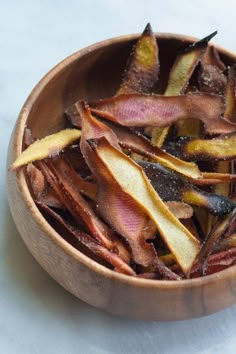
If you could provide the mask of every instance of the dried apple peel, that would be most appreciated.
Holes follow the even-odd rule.
[[[153,220],[166,243],[171,251],[175,256],[183,271],[187,274],[190,270],[197,255],[199,250],[199,242],[171,213],[162,201],[153,188],[140,167],[126,156],[114,148],[104,138],[96,141],[93,146],[94,151],[107,167],[123,190],[134,199],[134,200],[149,216]]]
[[[90,103],[92,113],[93,113],[125,126],[134,126],[138,127],[155,126],[164,127],[182,119],[187,119],[191,118],[203,121],[206,131],[210,134],[220,134],[233,132],[236,128],[236,125],[222,118],[224,107],[224,101],[221,96],[197,93],[179,96],[171,96],[136,94],[121,95],[106,99]]]
[[[129,59],[126,67],[121,85],[118,91],[117,90],[117,95],[130,92],[149,92],[157,80],[159,71],[159,51],[156,39],[152,31],[150,24],[147,24],[147,26],[135,45],[132,53]]]
[[[81,135],[81,131],[77,129],[65,129],[53,134],[45,137],[39,140],[37,140],[27,147],[14,162],[11,167],[11,170],[16,170],[16,169],[33,161],[40,160],[50,157],[55,156],[66,147],[79,139]]]

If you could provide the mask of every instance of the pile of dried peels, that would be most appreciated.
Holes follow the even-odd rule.
[[[236,263],[236,193],[235,189],[236,127],[236,65],[226,67],[214,46],[207,44],[216,33],[186,47],[182,52],[178,53],[169,74],[168,84],[163,94],[154,94],[153,88],[157,83],[160,69],[158,44],[149,23],[135,45],[126,66],[120,86],[115,96],[93,102],[78,101],[67,109],[68,128],[39,140],[35,140],[29,129],[25,129],[25,143],[27,147],[10,168],[14,170],[26,165],[26,173],[35,202],[47,219],[66,240],[92,258],[115,271],[137,277],[153,279],[178,280],[212,274]]]

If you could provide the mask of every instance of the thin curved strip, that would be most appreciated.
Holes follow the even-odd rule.
[[[235,232],[236,226],[236,207],[233,211],[222,220],[219,220],[214,227],[211,232],[208,236],[206,240],[203,244],[197,258],[197,262],[201,265],[202,265],[202,274],[205,275],[206,273],[209,256],[213,253],[217,245],[220,241],[221,239],[226,238],[234,232]]]
[[[196,187],[188,181],[179,175],[168,169],[160,165],[160,164],[142,161],[138,161],[139,165],[141,166],[157,192],[164,201],[180,201],[196,206],[202,207],[208,210],[211,214],[221,216],[226,214],[230,212],[235,206],[234,202],[227,198],[222,196],[211,193],[208,193]]]
[[[88,203],[82,196],[78,190],[72,185],[65,171],[61,170],[55,165],[55,161],[48,160],[46,164],[45,161],[38,161],[39,168],[43,173],[48,182],[51,186],[54,191],[61,202],[70,213],[73,217],[75,221],[79,223],[82,221],[94,238],[98,240],[103,246],[110,250],[117,252],[125,261],[129,261],[129,255],[127,251],[123,245],[116,236],[96,215],[91,207]]]
[[[191,206],[181,201],[168,201],[164,204],[166,204],[170,211],[176,218],[181,219],[186,219],[184,220],[190,219],[193,215],[193,210]]]
[[[194,70],[199,62],[208,45],[209,40],[213,38],[217,33],[216,31],[210,35],[202,39],[201,40],[190,45],[181,53],[177,57],[171,69],[168,82],[167,87],[165,91],[165,95],[170,96],[178,95],[184,93],[187,86],[192,75]]]
[[[114,266],[115,270],[121,273],[129,275],[135,275],[135,273],[131,267],[126,263],[115,253],[108,250],[100,244],[89,235],[81,230],[76,229],[71,226],[67,220],[66,220],[60,215],[46,205],[42,203],[38,203],[39,207],[43,209],[44,212],[51,216],[69,233],[80,243],[86,247],[94,254],[98,256],[102,259],[106,261],[113,266]]]
[[[231,160],[236,159],[236,132],[222,136],[221,137],[210,139],[201,139],[183,140],[179,141],[176,147],[177,151],[182,151],[183,158],[186,160],[197,161],[209,161],[216,160],[214,161],[227,160]]]
[[[33,193],[34,197],[37,202],[41,202],[46,205],[52,207],[61,209],[65,209],[63,205],[60,201],[57,196],[47,182],[42,172],[35,166],[31,163],[27,165],[26,171],[27,175],[29,178],[31,189]]]
[[[198,77],[199,86],[201,91],[204,92],[219,94],[224,95],[225,91],[226,85],[227,80],[223,72],[227,68],[221,60],[217,51],[215,47],[211,45],[207,49],[202,59]]]
[[[130,92],[140,92],[147,93],[151,90],[158,78],[159,70],[159,51],[156,39],[154,35],[150,24],[148,23],[142,34],[135,45],[133,49],[130,57],[127,62],[122,81],[121,85],[117,93],[117,95]]]
[[[210,134],[220,134],[233,132],[236,127],[234,124],[226,120],[221,117],[224,111],[224,101],[221,96],[197,93],[195,94],[189,94],[181,96],[172,96],[170,97],[159,95],[132,94],[122,95],[90,103],[92,112],[100,116],[125,126],[134,126],[138,127],[155,126],[164,127],[182,119],[187,119],[191,118],[203,121],[206,131]]]
[[[13,171],[22,166],[26,165],[31,162],[44,159],[50,157],[57,156],[64,148],[73,143],[79,139],[81,134],[81,131],[77,129],[63,129],[57,133],[49,135],[44,138],[35,141],[24,150],[17,158],[9,169]]]
[[[232,265],[236,264],[236,247],[224,251],[210,255],[205,275],[209,275],[220,271],[227,268]],[[202,276],[201,271],[201,267],[202,267],[199,263],[195,263],[191,271],[191,278],[199,277]],[[170,268],[175,272],[181,275],[182,275],[179,265],[175,264],[170,267]]]
[[[209,40],[215,36],[218,32],[215,32],[197,42],[190,45],[181,53],[177,57],[170,71],[168,83],[165,91],[164,95],[167,96],[179,95],[184,93],[189,83],[189,81],[194,71],[207,47]],[[156,145],[160,147],[162,146],[167,136],[169,131],[169,127],[163,129],[157,128],[153,128],[152,135],[152,142]],[[179,136],[184,135],[190,130],[189,128],[191,127],[191,132],[195,130],[199,130],[200,122],[196,121],[185,121],[183,122],[179,122],[177,128]],[[192,125],[194,125],[194,130]]]
[[[82,128],[82,133],[80,143],[81,150],[86,161],[90,169],[96,177],[98,181],[98,186],[100,181],[100,187],[107,179],[107,186],[105,190],[106,194],[103,198],[99,197],[101,193],[101,188],[98,187],[97,198],[99,209],[107,209],[107,214],[103,213],[104,218],[108,224],[128,241],[131,248],[134,261],[138,264],[146,266],[152,264],[157,256],[153,245],[146,243],[145,237],[147,238],[151,238],[155,235],[156,229],[149,228],[149,219],[143,212],[136,208],[132,200],[129,200],[125,195],[122,200],[122,190],[114,194],[114,190],[110,191],[110,184],[114,181],[109,179],[109,173],[106,173],[103,177],[102,182],[100,175],[102,171],[99,160],[96,157],[91,147],[87,141],[90,139],[97,139],[101,137],[106,137],[107,140],[117,148],[120,149],[118,138],[110,128],[92,116],[89,108],[85,103],[81,102],[76,105],[80,115]],[[115,211],[119,208],[119,212]],[[144,231],[144,230],[146,230],[146,236]],[[108,218],[108,212],[110,216]],[[108,197],[110,198],[108,202]]]
[[[135,132],[126,127],[107,120],[104,120],[104,123],[109,126],[116,135],[118,137],[119,143],[123,148],[127,149],[146,157],[150,158],[155,161],[186,176],[193,178],[201,178],[202,174],[198,167],[195,163],[187,162],[179,159],[169,154],[163,150],[152,144],[149,139],[148,139],[140,133]]]
[[[94,141],[90,141],[90,144],[93,149],[94,153],[100,160],[105,168],[110,174],[126,195],[127,195],[133,199],[133,203],[149,216],[156,225],[161,235],[169,248],[176,258],[185,274],[188,274],[197,255],[199,250],[199,241],[174,217],[153,188],[141,167],[121,152],[111,146],[105,138]],[[104,188],[103,184],[98,182],[98,198],[99,196],[99,189],[103,191],[102,196],[104,196]],[[131,182],[135,180],[135,184]]]
[[[110,128],[114,132],[118,139],[120,146],[131,151],[139,154],[143,156],[148,157],[155,161],[188,177],[197,179],[201,178],[202,174],[198,167],[195,163],[183,161],[168,153],[154,145],[145,136],[119,124],[117,124],[106,119],[103,119],[102,122]],[[71,110],[73,110],[74,114],[71,118],[72,123],[78,128],[81,128],[81,116],[79,111],[81,107],[78,101]],[[87,121],[91,119],[91,114],[87,109],[87,112],[81,113],[82,115],[84,114],[88,115]],[[92,116],[92,123],[99,120]]]
[[[224,118],[229,120],[233,122],[236,122],[236,64],[235,64],[229,68],[227,85],[226,88],[225,96],[226,104],[226,108],[224,114]]]
[[[81,135],[81,131],[77,129],[65,129],[56,133],[35,141],[24,150],[18,157],[14,162],[10,169],[15,170],[20,167],[34,161],[39,160],[50,157],[57,156],[64,148],[73,143],[79,139]]]

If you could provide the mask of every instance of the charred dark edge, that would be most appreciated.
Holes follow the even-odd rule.
[[[180,54],[184,54],[196,49],[201,48],[207,47],[208,43],[218,32],[219,31],[215,31],[213,32],[207,36],[196,42],[191,44],[186,48],[179,53]]]
[[[150,23],[148,22],[143,32],[142,33],[142,37],[144,35],[148,36],[152,36],[153,35],[153,31]]]
[[[178,201],[197,206],[203,207],[208,210],[211,214],[215,215],[220,216],[227,214],[235,208],[235,203],[228,198],[220,195],[209,193],[198,188],[187,180],[181,176],[177,173],[158,163],[149,162],[143,161],[136,161],[142,168],[146,174],[152,185],[164,201]],[[177,190],[172,194],[173,199],[163,195],[160,190],[158,182],[158,175],[162,174],[164,183],[168,185],[170,188],[178,186]],[[189,192],[188,191],[193,192],[200,196],[205,198],[207,202],[206,204],[193,203],[187,202],[183,196],[184,192]],[[151,169],[152,173],[148,171]],[[154,182],[157,181],[157,183]]]

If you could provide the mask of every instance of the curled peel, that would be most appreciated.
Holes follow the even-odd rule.
[[[185,273],[189,272],[198,253],[199,249],[199,242],[173,215],[165,205],[153,188],[140,166],[139,166],[125,155],[110,145],[106,139],[102,138],[93,143],[93,149],[96,154],[113,176],[117,184],[121,187],[123,191],[133,199],[134,205],[137,206],[151,218],[156,225],[161,235],[171,251],[175,256],[182,269]]]
[[[236,142],[236,132],[216,138],[210,139],[195,139],[187,141],[183,146],[183,151],[186,156],[189,159],[197,161],[199,160],[204,161],[217,160],[215,161],[226,160],[231,160],[236,158],[236,148],[235,150]]]
[[[169,96],[179,95],[184,93],[189,83],[189,81],[195,69],[208,45],[208,41],[218,32],[215,32],[197,42],[190,45],[181,53],[177,57],[170,71],[168,83],[164,95]],[[162,146],[167,136],[169,131],[169,127],[162,129],[158,128],[154,128],[152,132],[152,140],[154,144],[158,146]],[[193,132],[193,125],[198,131],[200,126],[199,122],[190,120],[190,121],[179,122],[177,127],[178,135],[183,135],[182,132]]]
[[[229,199],[222,196],[211,193],[208,193],[196,187],[187,180],[181,177],[181,176],[158,164],[143,161],[139,161],[139,163],[142,167],[153,186],[160,196],[164,201],[182,201],[191,205],[202,207],[208,210],[211,214],[216,215],[224,215],[230,212],[236,205]]]
[[[196,163],[187,162],[177,158],[174,156],[169,154],[163,150],[158,147],[153,145],[146,137],[139,133],[132,131],[127,127],[122,126],[113,122],[103,120],[111,128],[116,135],[119,141],[119,144],[124,148],[132,151],[150,159],[186,176],[197,179],[202,177],[201,172],[198,167]]]
[[[94,238],[105,247],[110,250],[115,251],[125,260],[129,260],[129,254],[123,245],[116,236],[97,216],[90,205],[88,203],[83,197],[78,189],[72,185],[70,178],[67,174],[67,171],[60,167],[60,162],[56,161],[46,161],[38,161],[38,164],[48,182],[64,206],[70,213],[74,219],[78,224],[82,223],[89,231]]]
[[[236,128],[236,125],[226,120],[221,117],[224,110],[224,101],[221,96],[196,93],[198,94],[189,94],[181,96],[173,96],[169,97],[160,95],[133,94],[121,95],[91,103],[91,111],[100,116],[125,126],[134,126],[138,127],[153,126],[164,127],[182,119],[187,119],[191,118],[200,120],[204,123],[206,131],[211,134],[220,134],[233,132]]]
[[[33,161],[40,160],[48,157],[55,156],[66,147],[79,139],[81,135],[81,131],[77,129],[65,129],[53,134],[39,140],[37,140],[27,147],[15,161],[11,167],[11,170],[16,170],[16,169]]]
[[[80,243],[86,247],[94,254],[98,256],[102,259],[106,261],[116,268],[114,269],[121,273],[129,275],[135,275],[135,273],[131,267],[121,258],[116,254],[110,251],[104,247],[100,244],[88,234],[80,230],[74,228],[70,225],[68,221],[49,207],[42,203],[37,203],[44,212],[52,217],[73,237]]]
[[[133,49],[133,52],[127,63],[122,82],[117,94],[132,92],[149,92],[157,80],[159,71],[159,60],[158,56],[159,52],[157,42],[155,37],[152,31],[150,24],[147,24],[146,28],[138,40]]]

